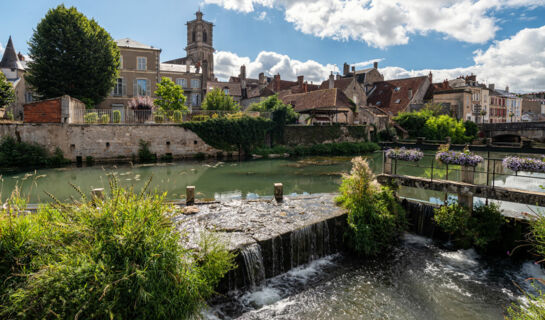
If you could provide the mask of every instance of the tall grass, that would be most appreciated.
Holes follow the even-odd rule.
[[[199,251],[188,249],[184,242],[184,237],[177,231],[172,218],[177,210],[165,202],[165,194],[152,194],[119,188],[114,179],[109,194],[103,199],[86,199],[82,192],[82,200],[68,205],[59,203],[43,206],[34,215],[26,212],[18,194],[14,194],[0,212],[0,319],[184,319],[198,313],[205,302],[213,293],[218,282],[233,266],[233,257],[214,236],[204,236]]]

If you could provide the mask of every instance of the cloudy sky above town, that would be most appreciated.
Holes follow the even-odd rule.
[[[216,51],[215,72],[220,80],[238,74],[240,65],[245,64],[250,75],[254,77],[262,71],[269,75],[280,73],[283,79],[293,79],[298,75],[304,75],[307,80],[317,82],[323,80],[332,72],[340,72],[344,62],[364,68],[377,61],[386,79],[409,77],[433,73],[435,82],[471,73],[477,74],[479,81],[502,87],[509,85],[513,91],[545,91],[545,0],[265,0],[64,0],[66,6],[75,6],[89,17],[93,17],[117,39],[127,37],[162,49],[162,61],[185,56],[184,48],[186,43],[185,22],[194,19],[194,13],[200,6],[207,19],[215,24],[214,43]],[[3,13],[0,22],[0,53],[5,46],[8,38],[12,34],[17,51],[27,53],[27,44],[35,26],[48,10],[61,2],[50,0],[19,0],[15,1],[2,1],[0,8]]]

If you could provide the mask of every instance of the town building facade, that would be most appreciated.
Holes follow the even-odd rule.
[[[22,120],[24,111],[23,106],[26,103],[33,102],[33,94],[25,80],[25,75],[27,64],[25,57],[20,53],[16,53],[13,43],[12,38],[10,37],[1,60],[0,61],[0,71],[5,75],[7,79],[13,86],[15,94],[15,100],[11,105],[6,108],[4,116],[10,118],[12,117],[16,120]]]

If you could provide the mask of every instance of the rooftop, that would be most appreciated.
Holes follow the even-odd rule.
[[[160,51],[161,50],[152,46],[141,43],[136,41],[129,38],[125,38],[123,39],[116,40],[116,43],[118,47],[130,48],[139,49],[143,49]]]

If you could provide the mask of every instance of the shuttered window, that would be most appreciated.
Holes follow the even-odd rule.
[[[151,94],[151,90],[148,79],[136,79],[134,83],[134,96],[150,96]]]

